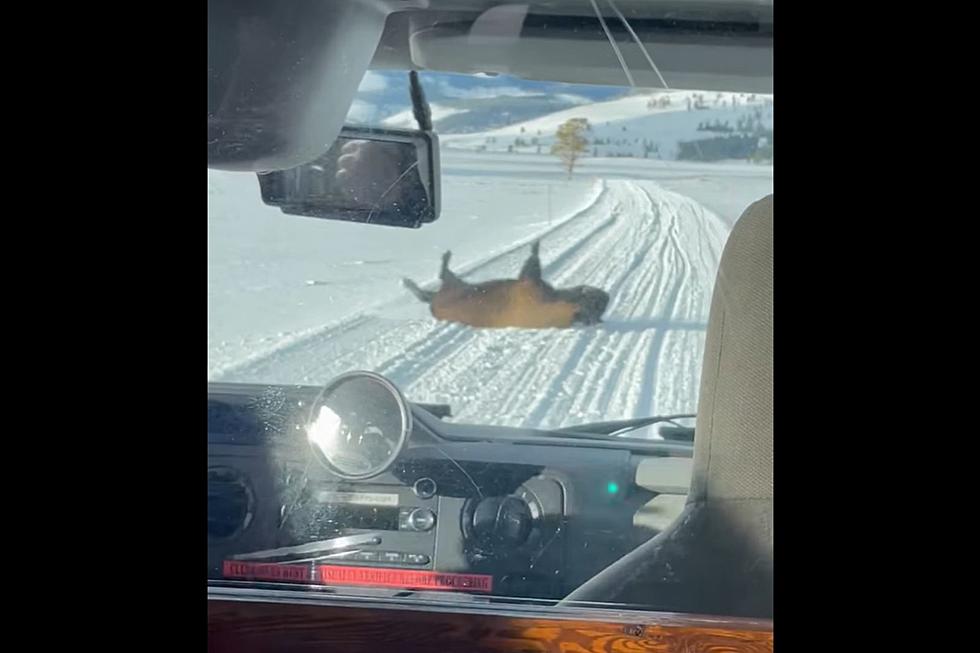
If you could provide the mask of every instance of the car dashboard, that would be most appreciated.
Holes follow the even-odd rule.
[[[445,409],[407,402],[389,381],[369,373],[356,373],[324,387],[210,383],[208,401],[208,579],[211,586],[260,582],[363,590],[385,588],[394,592],[449,591],[468,595],[556,601],[667,526],[683,507],[690,477],[692,446],[657,441],[453,423],[445,420]],[[318,440],[325,418],[328,435]]]

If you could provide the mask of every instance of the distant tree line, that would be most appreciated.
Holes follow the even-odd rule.
[[[769,129],[757,134],[734,134],[691,141],[683,141],[678,144],[678,151],[677,158],[681,160],[704,161],[714,161],[730,159],[743,159],[757,161],[767,160],[772,162],[773,156],[773,131]]]

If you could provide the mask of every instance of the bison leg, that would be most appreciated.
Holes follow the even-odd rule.
[[[449,269],[449,263],[451,256],[451,251],[446,251],[442,257],[442,264],[440,272],[440,278],[444,288],[450,288],[454,286],[463,286],[467,284],[464,281]]]
[[[519,279],[532,281],[536,283],[542,283],[542,274],[541,263],[539,255],[539,241],[535,241],[532,245],[532,249],[531,254],[524,264],[520,272]]]

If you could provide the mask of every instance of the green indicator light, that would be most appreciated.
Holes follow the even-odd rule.
[[[617,494],[619,489],[618,483],[613,482],[609,482],[607,485],[607,492],[610,494]]]

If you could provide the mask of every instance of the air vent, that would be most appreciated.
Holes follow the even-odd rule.
[[[208,533],[209,541],[222,541],[234,539],[247,529],[254,517],[254,495],[244,474],[230,467],[210,467],[208,471]]]
[[[210,444],[241,444],[252,445],[261,443],[262,425],[252,410],[249,406],[212,399],[208,399],[208,436]]]

